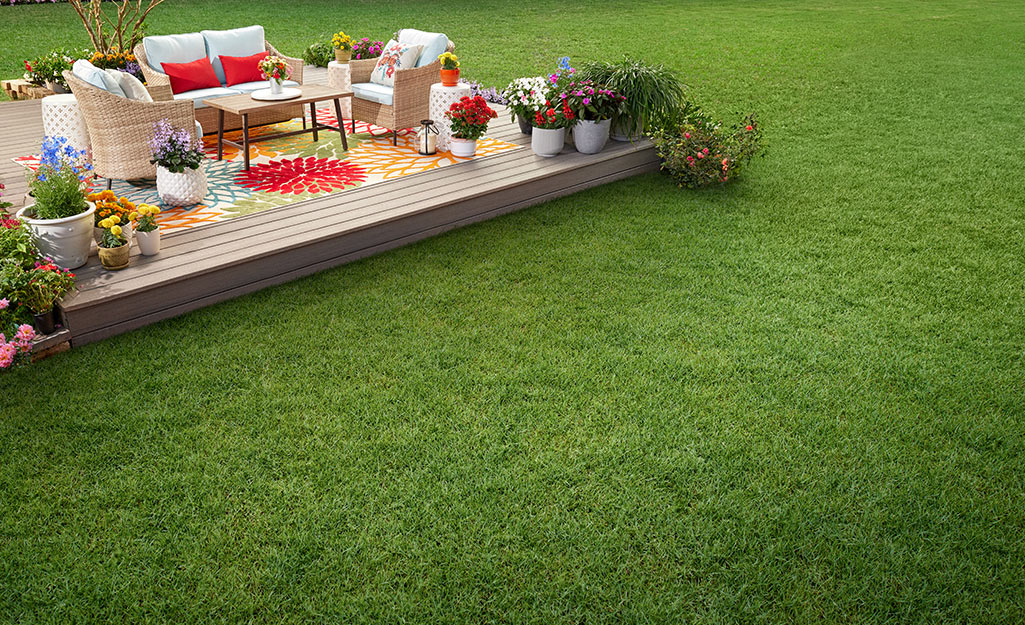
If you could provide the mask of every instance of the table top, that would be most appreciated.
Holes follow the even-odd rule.
[[[212,108],[223,110],[237,115],[248,114],[260,110],[290,105],[308,104],[321,101],[353,96],[353,92],[322,85],[303,85],[299,87],[302,93],[299,97],[287,100],[270,101],[254,100],[250,94],[241,94],[202,100],[203,103]]]

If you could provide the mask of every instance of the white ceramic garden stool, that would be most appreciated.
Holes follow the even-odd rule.
[[[67,138],[69,144],[76,149],[85,150],[87,158],[91,161],[91,145],[87,128],[75,96],[71,94],[61,94],[43,97],[41,105],[44,136],[62,136]]]
[[[439,131],[436,142],[437,150],[449,150],[450,140],[452,135],[450,122],[445,115],[453,103],[457,102],[463,97],[470,96],[470,87],[461,83],[456,86],[450,87],[437,83],[432,85],[430,92],[429,116],[435,123]]]
[[[352,91],[350,66],[346,63],[339,63],[335,60],[328,63],[328,71],[327,83],[329,87],[346,91]],[[341,98],[341,112],[343,117],[347,119],[351,119],[351,98]]]

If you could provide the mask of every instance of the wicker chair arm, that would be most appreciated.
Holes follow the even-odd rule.
[[[370,76],[378,61],[379,57],[374,58],[353,60],[349,61],[351,84],[365,83],[370,81]]]
[[[440,82],[440,73],[441,65],[439,60],[422,67],[396,70],[393,88],[393,105],[398,109],[404,110],[413,107],[421,108],[429,102],[431,85]]]
[[[303,75],[304,63],[302,59],[287,56],[281,53],[269,42],[265,42],[266,50],[272,55],[282,58],[291,71],[291,79],[303,84]]]

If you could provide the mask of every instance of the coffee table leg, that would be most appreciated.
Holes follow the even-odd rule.
[[[248,120],[248,114],[244,113],[242,116],[243,134],[244,167],[247,172],[250,168],[249,141],[250,143]]]
[[[217,146],[217,160],[223,160],[224,119],[225,112],[219,108],[218,113],[218,123]]]
[[[310,106],[310,111],[312,123],[312,132],[314,142],[318,141],[318,129],[319,125],[316,116],[316,103],[311,101]]]
[[[336,113],[337,124],[341,137],[343,149],[347,151],[348,149],[346,134],[342,117],[339,98],[334,98],[334,106]]]

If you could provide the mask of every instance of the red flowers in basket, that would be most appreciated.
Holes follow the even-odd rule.
[[[471,140],[477,140],[485,135],[490,120],[497,117],[497,113],[491,108],[483,97],[479,96],[472,97],[464,96],[457,102],[453,103],[445,115],[451,122],[452,133],[454,137]]]

